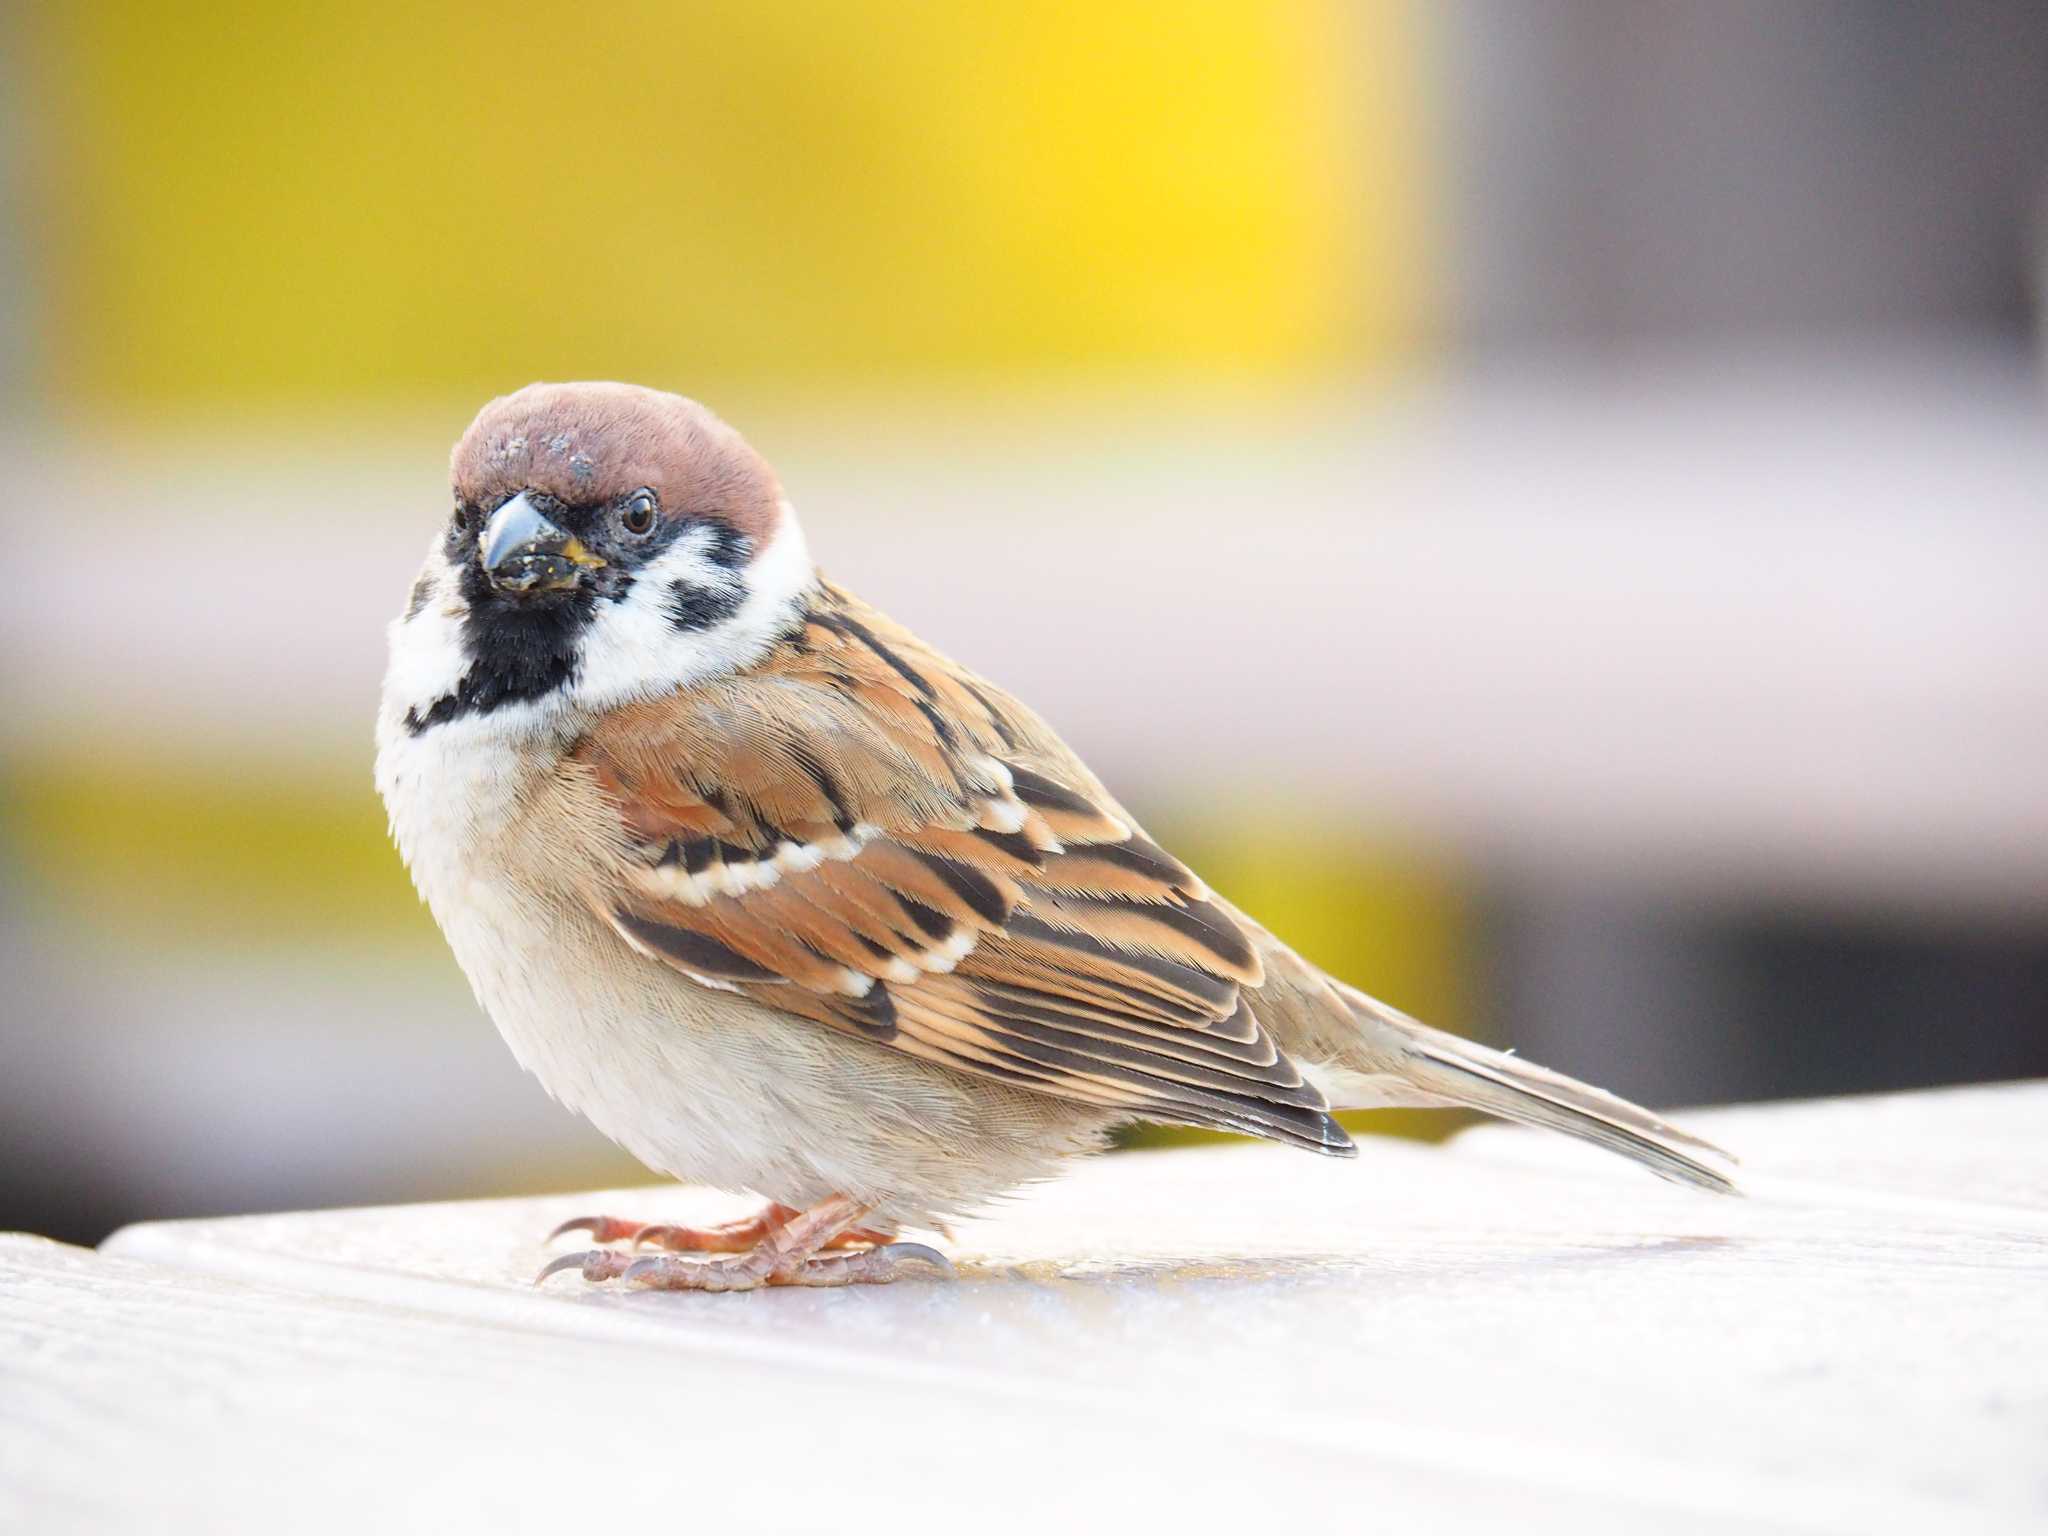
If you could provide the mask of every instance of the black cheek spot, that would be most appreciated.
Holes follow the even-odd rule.
[[[665,611],[671,625],[681,632],[695,632],[714,627],[731,619],[742,605],[743,597],[737,588],[701,586],[678,578],[670,584]]]
[[[704,553],[711,562],[724,569],[736,571],[745,564],[751,553],[752,544],[750,539],[729,523],[717,518],[703,518],[700,525],[710,530],[710,539]]]

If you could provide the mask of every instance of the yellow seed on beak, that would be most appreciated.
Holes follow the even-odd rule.
[[[571,535],[562,545],[560,551],[561,555],[577,566],[587,568],[600,568],[608,564],[605,560],[589,552],[578,539]]]

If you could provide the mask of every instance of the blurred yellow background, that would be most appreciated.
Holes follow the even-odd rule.
[[[83,5],[49,10],[40,42],[64,207],[56,244],[53,373],[74,402],[173,409],[432,395],[485,396],[532,377],[628,377],[821,390],[931,374],[988,378],[1072,368],[1267,375],[1413,353],[1421,332],[1427,262],[1414,17],[1400,4],[1208,4],[619,6],[572,13],[547,5]]]
[[[0,519],[14,549],[0,761],[0,1224],[88,1238],[139,1217],[624,1181],[635,1169],[522,1078],[474,1005],[387,844],[368,772],[382,633],[444,508],[446,448],[484,398],[537,378],[622,377],[697,395],[737,422],[777,465],[830,572],[1039,705],[1200,872],[1311,957],[1409,1010],[1653,1101],[1815,1092],[2048,1070],[2048,638],[2038,324],[2048,113],[2048,17],[2024,0],[1990,0],[1935,30],[1867,8],[1631,7],[1620,0],[1034,5],[180,5],[95,1],[0,16],[0,436],[22,468]],[[1369,1116],[1374,1128],[1441,1135],[1444,1120]]]

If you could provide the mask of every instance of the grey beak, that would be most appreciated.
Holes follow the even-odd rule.
[[[495,588],[517,593],[564,588],[576,583],[579,568],[597,568],[606,562],[589,553],[575,537],[564,532],[538,510],[524,491],[492,512],[480,538],[479,562]]]
[[[567,536],[535,508],[527,494],[523,492],[498,508],[487,521],[480,544],[480,561],[486,572],[496,572],[514,551],[523,546],[544,541],[562,542]]]

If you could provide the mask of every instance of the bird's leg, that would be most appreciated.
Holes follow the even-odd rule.
[[[834,1287],[855,1284],[877,1284],[891,1282],[905,1272],[905,1265],[921,1264],[949,1279],[957,1276],[953,1264],[935,1249],[920,1243],[892,1242],[876,1247],[844,1253],[819,1254],[806,1260],[798,1267],[769,1274],[765,1283],[772,1286]]]
[[[607,1249],[562,1256],[543,1270],[540,1279],[572,1267],[593,1281],[620,1277],[648,1288],[717,1291],[750,1290],[765,1285],[838,1285],[882,1282],[896,1278],[908,1263],[923,1263],[950,1275],[952,1267],[941,1255],[923,1245],[886,1242],[886,1234],[870,1233],[853,1226],[868,1209],[845,1196],[834,1196],[804,1212],[774,1207],[760,1219],[765,1229],[741,1258],[702,1262],[665,1256],[631,1259],[624,1253]],[[860,1252],[819,1257],[836,1240],[850,1240],[857,1231],[861,1242],[880,1236],[884,1244]],[[622,1223],[611,1229],[594,1223],[588,1229],[626,1234]],[[645,1228],[632,1234],[645,1240]]]
[[[844,1196],[835,1196],[780,1223],[755,1247],[741,1259],[700,1262],[664,1257],[641,1258],[624,1269],[625,1280],[651,1288],[719,1291],[752,1289],[762,1286],[835,1286],[859,1283],[883,1283],[897,1278],[908,1264],[923,1264],[951,1277],[952,1265],[934,1250],[921,1244],[889,1243],[854,1253],[823,1255],[823,1250],[850,1231],[867,1208]]]
[[[802,1214],[794,1207],[773,1202],[754,1216],[707,1227],[644,1223],[602,1215],[574,1218],[559,1225],[547,1237],[550,1242],[570,1232],[588,1232],[597,1244],[626,1241],[637,1247],[654,1246],[670,1252],[714,1252],[737,1253],[750,1251],[777,1229]],[[850,1228],[833,1236],[825,1247],[877,1246],[889,1242],[893,1234],[868,1228]]]
[[[660,1289],[697,1289],[718,1291],[757,1288],[779,1271],[801,1265],[864,1214],[866,1209],[846,1196],[834,1196],[814,1207],[777,1224],[741,1258],[701,1263],[667,1256],[638,1259],[622,1272],[629,1282]]]
[[[711,1252],[748,1253],[799,1213],[793,1208],[773,1202],[755,1216],[704,1228],[648,1223],[604,1215],[577,1217],[559,1224],[547,1237],[550,1242],[571,1232],[588,1232],[597,1243],[630,1242],[635,1248],[650,1243],[675,1252]],[[618,1278],[632,1265],[635,1255],[630,1251],[596,1248],[560,1256],[544,1266],[536,1280],[536,1285],[554,1274],[573,1269],[592,1282]]]

